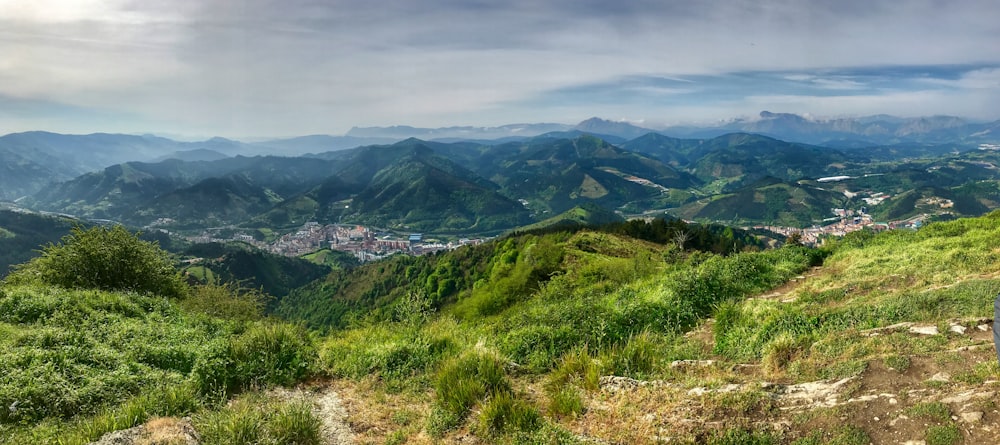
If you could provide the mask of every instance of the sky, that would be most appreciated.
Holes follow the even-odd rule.
[[[311,134],[342,134],[354,126],[487,126],[531,122],[575,123],[593,116],[628,121],[654,129],[677,124],[703,124],[770,111],[836,117],[887,114],[913,116],[948,114],[979,120],[1000,120],[1000,2],[993,0],[509,0],[0,0],[0,134],[22,131],[154,133],[173,136],[278,137]]]

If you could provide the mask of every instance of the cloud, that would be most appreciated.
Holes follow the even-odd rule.
[[[134,119],[111,121],[98,130],[195,132],[253,136],[341,132],[354,125],[491,125],[530,120],[563,121],[615,111],[615,116],[685,116],[682,107],[711,113],[702,103],[727,103],[739,94],[778,97],[785,95],[874,95],[873,89],[894,90],[878,78],[900,79],[895,70],[923,67],[978,66],[983,73],[964,72],[952,79],[930,72],[929,82],[955,82],[947,88],[996,90],[989,70],[1000,65],[1000,55],[988,48],[1000,39],[999,5],[992,1],[908,1],[904,7],[892,0],[803,1],[799,2],[731,0],[717,2],[565,0],[466,1],[258,0],[155,0],[110,1],[0,0],[0,95],[60,103],[70,108],[115,110]],[[170,128],[138,128],[153,122]],[[726,117],[727,109],[715,108],[718,118]]]

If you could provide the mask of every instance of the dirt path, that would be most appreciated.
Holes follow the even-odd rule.
[[[329,385],[314,388],[298,389],[276,388],[267,392],[270,397],[291,401],[302,400],[311,402],[313,415],[321,422],[320,432],[322,445],[354,445],[354,435],[347,421],[347,412],[339,395]],[[190,418],[179,419],[173,418],[155,418],[142,425],[105,434],[90,445],[137,445],[155,443],[180,443],[188,445],[196,445],[200,442],[198,434],[192,425]]]
[[[322,422],[321,432],[323,443],[327,445],[346,445],[354,443],[353,434],[347,421],[347,412],[342,403],[338,394],[328,387],[324,387],[322,391],[314,395],[313,412]]]

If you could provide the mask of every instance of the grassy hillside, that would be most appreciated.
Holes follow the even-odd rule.
[[[930,224],[916,231],[858,232],[820,249],[793,246],[757,251],[735,231],[687,225],[681,221],[623,222],[596,229],[539,230],[448,253],[415,258],[401,256],[335,273],[280,300],[276,314],[309,324],[313,331],[260,317],[261,297],[229,285],[181,288],[165,254],[121,235],[122,229],[80,231],[9,277],[0,289],[0,404],[0,440],[12,443],[85,443],[108,431],[139,424],[154,416],[188,416],[207,443],[288,443],[287,424],[315,424],[325,418],[260,388],[311,380],[310,387],[338,393],[345,401],[347,423],[360,443],[525,443],[864,444],[873,443],[990,444],[1000,423],[995,401],[1000,371],[988,332],[992,301],[1000,290],[1000,212],[982,217]],[[138,267],[120,276],[106,266],[109,246]]]
[[[319,443],[313,415],[281,400],[260,396],[258,403],[271,414],[256,426],[251,437],[231,423],[246,414],[224,404],[231,396],[277,385],[291,385],[317,373],[314,338],[298,327],[262,318],[262,300],[258,294],[243,292],[233,285],[186,287],[171,266],[165,253],[119,229],[76,230],[59,244],[46,249],[43,255],[23,265],[0,286],[0,406],[0,442],[14,444],[51,443],[84,444],[105,433],[138,425],[151,418],[194,416],[193,423],[211,443],[231,443],[247,440],[257,443],[287,443],[282,437],[301,436],[305,443]],[[113,265],[115,259],[127,260],[128,266]]]
[[[6,276],[11,266],[22,263],[35,256],[37,249],[46,244],[55,242],[67,234],[78,221],[59,217],[46,217],[39,215],[2,210],[0,214],[0,278]]]
[[[478,262],[467,253],[455,270],[470,271],[473,264],[485,264],[470,280],[452,282],[453,297],[440,300],[426,290],[395,283],[407,290],[392,297],[392,285],[371,287],[379,316],[351,316],[347,329],[331,331],[320,348],[321,359],[343,393],[360,401],[349,406],[350,419],[359,425],[363,441],[401,443],[459,442],[472,435],[491,443],[663,443],[749,444],[898,443],[921,440],[929,444],[989,443],[1000,421],[992,399],[1000,374],[987,327],[993,298],[1000,289],[1000,213],[983,217],[932,224],[917,231],[895,231],[874,235],[862,231],[820,250],[793,247],[723,256],[645,242],[630,237],[586,230],[523,236],[500,241]],[[385,263],[384,270],[361,268],[371,275],[406,276],[410,265]],[[360,292],[360,281],[348,290],[329,289],[331,293]]]

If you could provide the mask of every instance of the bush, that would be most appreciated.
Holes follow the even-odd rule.
[[[312,338],[304,329],[285,324],[257,324],[241,335],[224,343],[219,341],[209,347],[209,351],[195,363],[192,375],[200,394],[222,396],[241,390],[272,385],[290,385],[304,379],[313,373],[318,357]]]
[[[262,318],[266,301],[271,297],[257,290],[243,288],[235,283],[222,284],[217,281],[209,284],[194,286],[190,290],[189,295],[180,302],[180,306],[188,311],[199,312],[215,317],[238,321],[252,321]]]
[[[72,289],[76,288],[127,291],[153,294],[170,297],[180,297],[186,294],[187,286],[175,269],[168,254],[153,243],[143,241],[120,225],[112,228],[96,227],[87,230],[77,227],[58,244],[51,244],[43,248],[41,255],[24,264],[17,266],[6,282],[18,284],[37,282]]]
[[[441,423],[437,427],[443,432],[462,422],[473,406],[484,398],[511,391],[510,381],[505,375],[501,361],[495,356],[483,353],[473,352],[446,363],[439,373],[435,382],[437,414],[432,414],[432,422]]]
[[[321,443],[321,422],[312,412],[310,403],[305,400],[271,401],[255,396],[238,400],[219,411],[204,413],[195,417],[194,422],[204,444],[209,445],[247,444],[278,445],[317,445]]]
[[[527,403],[509,392],[501,392],[492,396],[482,409],[479,416],[479,427],[483,434],[489,437],[496,437],[515,432],[529,432],[537,430],[541,423],[541,418],[537,410]]]

